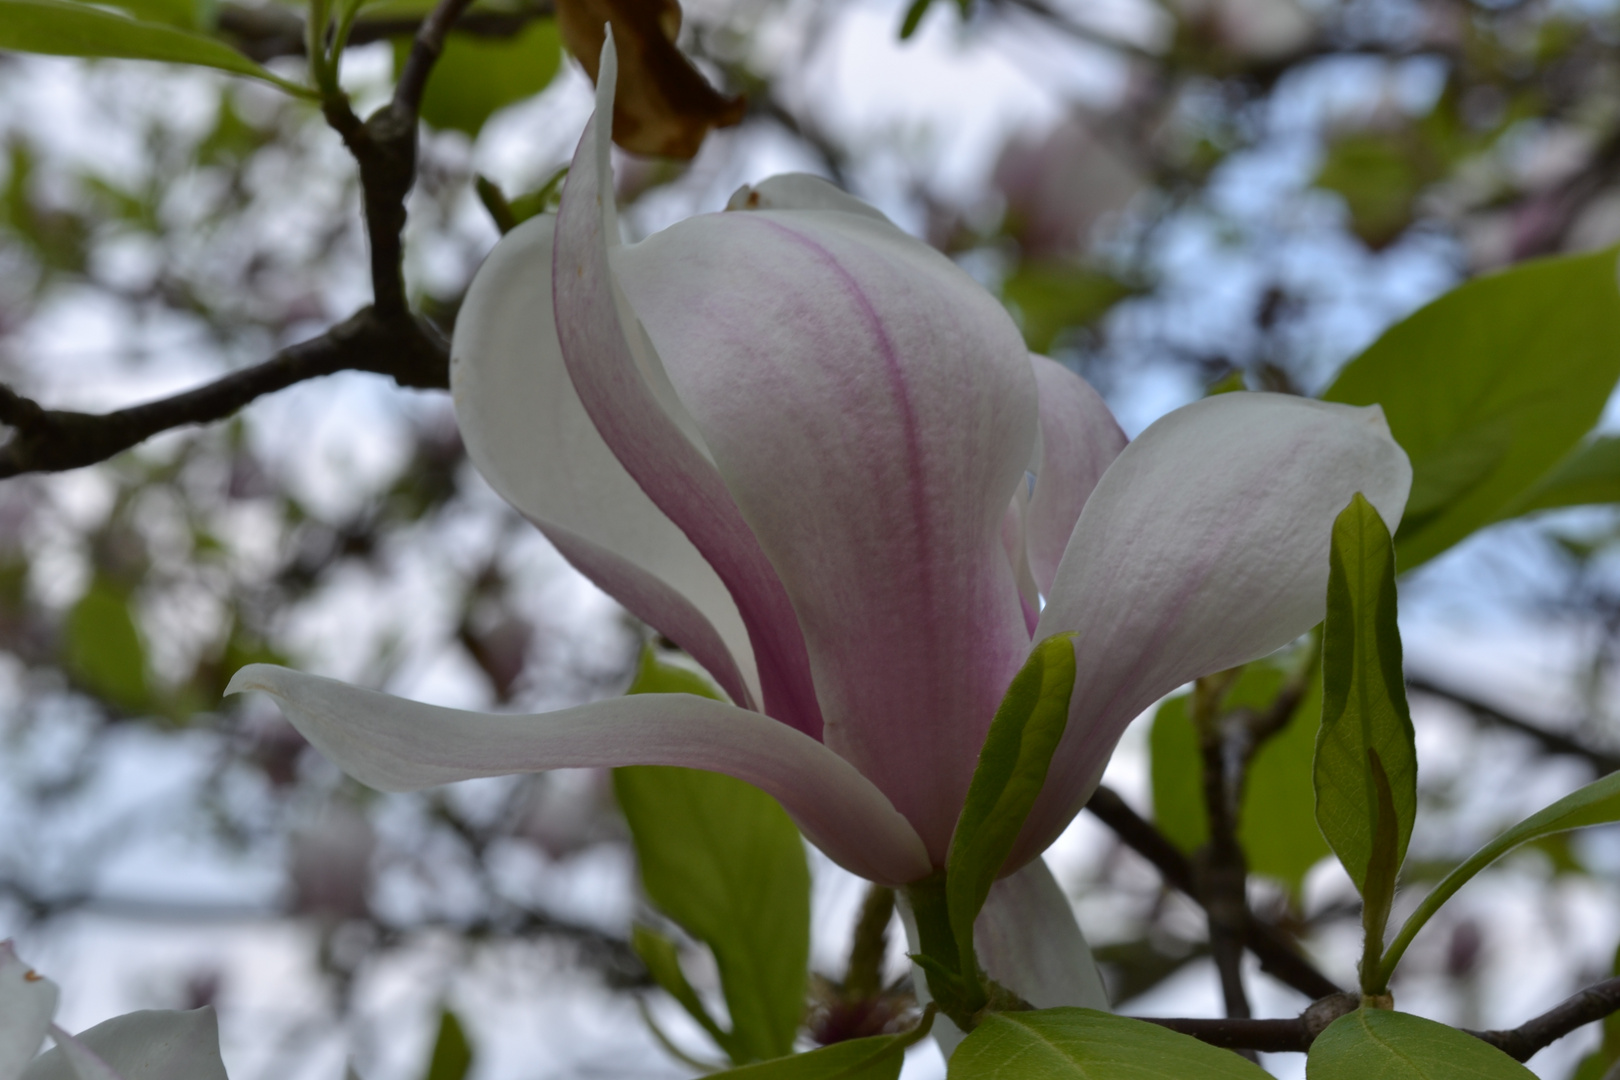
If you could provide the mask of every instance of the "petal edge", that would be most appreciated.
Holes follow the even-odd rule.
[[[259,690],[271,694],[291,723],[325,754],[359,781],[388,792],[414,790],[465,779],[573,767],[666,764],[719,771],[751,783],[777,798],[813,843],[850,871],[884,884],[901,885],[932,871],[921,839],[883,794],[847,762],[815,740],[768,717],[721,702],[684,694],[647,694],[610,699],[539,715],[485,714],[429,705],[270,665],[255,664],[237,671],[226,693]]]

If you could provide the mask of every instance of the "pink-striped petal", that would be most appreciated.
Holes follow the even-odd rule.
[[[563,190],[554,256],[553,291],[560,347],[583,406],[613,454],[658,507],[685,533],[727,586],[750,636],[765,711],[815,738],[821,738],[822,722],[802,635],[786,592],[697,437],[690,429],[655,352],[616,282],[609,255],[620,247],[609,165],[609,130],[617,65],[611,33],[604,47],[598,81],[596,113],[583,136]]]
[[[885,791],[942,861],[989,719],[1028,647],[1028,629],[1000,535],[1007,507],[1031,457],[1036,425],[1035,384],[1021,337],[1000,305],[949,260],[883,221],[843,211],[759,211],[690,218],[620,253],[614,267],[738,505],[784,584],[803,629],[826,725],[824,740]]]
[[[1392,527],[1398,522],[1410,487],[1411,468],[1376,407],[1356,408],[1275,394],[1231,393],[1196,402],[1157,421],[1120,454],[1087,501],[1057,574],[1035,639],[1073,630],[1078,668],[1067,730],[1013,860],[1032,858],[1055,838],[1094,790],[1113,747],[1129,722],[1153,701],[1189,680],[1267,655],[1305,633],[1324,616],[1332,522],[1357,491],[1363,493]]]
[[[921,839],[880,790],[824,745],[773,719],[721,702],[684,694],[651,694],[622,697],[539,715],[482,714],[432,706],[269,665],[249,665],[235,674],[226,693],[259,690],[272,694],[286,716],[310,742],[357,780],[384,791],[412,790],[470,778],[574,767],[665,764],[722,772],[749,782],[777,798],[811,841],[849,871],[883,884],[900,885],[926,875],[932,869]]]
[[[533,521],[573,564],[630,611],[672,639],[705,666],[736,703],[749,708],[759,691],[747,631],[726,587],[688,538],[643,492],[596,431],[575,390],[558,343],[550,289],[555,218],[543,214],[519,226],[496,246],[475,276],[458,316],[452,350],[451,383],[458,421],[471,459],[496,491]]]
[[[1042,595],[1050,592],[1058,566],[1083,507],[1104,472],[1129,441],[1100,396],[1085,380],[1047,357],[1031,356],[1039,395],[1041,439],[1034,486],[1027,515],[1026,540],[1032,574]]]

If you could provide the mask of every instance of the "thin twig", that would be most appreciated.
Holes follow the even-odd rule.
[[[1247,862],[1237,835],[1239,803],[1247,754],[1239,745],[1241,732],[1235,731],[1221,702],[1236,676],[1234,672],[1225,672],[1198,681],[1191,699],[1191,716],[1198,734],[1202,763],[1202,786],[1210,839],[1197,860],[1200,900],[1206,910],[1211,953],[1221,985],[1225,1015],[1232,1019],[1252,1016],[1241,972],[1247,908]]]
[[[442,52],[449,33],[473,0],[440,0],[418,29],[403,67],[396,82],[391,108],[407,114],[414,122],[420,107],[421,98],[432,69]]]
[[[1116,792],[1100,786],[1086,806],[1127,845],[1154,865],[1166,883],[1202,903],[1192,862],[1154,826],[1135,813]],[[1256,956],[1265,972],[1313,999],[1342,992],[1340,988],[1312,965],[1281,931],[1247,911],[1244,926],[1244,945]]]
[[[1541,726],[1509,714],[1470,695],[1436,683],[1429,679],[1408,673],[1406,681],[1410,691],[1447,701],[1466,710],[1479,720],[1520,733],[1538,742],[1545,751],[1551,754],[1580,757],[1588,761],[1603,775],[1620,769],[1620,756],[1589,745],[1576,738]]]

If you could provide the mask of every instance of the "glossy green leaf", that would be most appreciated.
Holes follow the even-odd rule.
[[[560,40],[554,19],[538,19],[510,38],[488,38],[453,32],[428,81],[420,112],[422,119],[436,128],[458,130],[475,137],[489,117],[501,108],[537,94],[550,84],[560,67],[562,54]],[[402,62],[410,46],[409,38],[395,41],[396,69]]]
[[[646,894],[659,909],[714,952],[731,1021],[728,1052],[738,1064],[790,1054],[805,1005],[809,940],[809,870],[799,831],[775,800],[750,785],[721,774],[674,767],[638,766],[614,770],[615,791],[631,829]],[[659,663],[648,654],[631,692],[692,692],[715,696],[701,675]]]
[[[1330,851],[1314,819],[1315,796],[1312,767],[1318,722],[1321,714],[1321,680],[1318,672],[1311,680],[1308,691],[1282,730],[1264,742],[1249,765],[1237,831],[1251,872],[1281,880],[1297,895],[1306,873]],[[1154,816],[1161,831],[1189,855],[1208,842],[1208,819],[1203,795],[1202,760],[1196,732],[1188,714],[1189,697],[1181,694],[1160,704],[1150,729],[1150,771]],[[1223,699],[1223,707],[1262,710],[1270,707],[1289,675],[1278,665],[1259,662],[1249,665]]]
[[[1313,1042],[1307,1058],[1306,1080],[1531,1080],[1534,1074],[1500,1050],[1457,1029],[1406,1013],[1375,1009],[1360,1009],[1336,1020]]]
[[[1384,959],[1386,978],[1414,936],[1441,906],[1475,875],[1516,847],[1551,835],[1581,828],[1620,822],[1620,773],[1613,773],[1577,790],[1527,818],[1482,847],[1445,877],[1424,899],[1408,919],[1391,945]]]
[[[838,1043],[805,1053],[788,1056],[715,1074],[719,1077],[735,1077],[739,1080],[898,1080],[904,1062],[906,1049],[926,1036],[932,1025],[933,1014],[929,1011],[913,1031],[890,1035],[869,1037]]]
[[[992,720],[946,855],[946,893],[949,919],[964,973],[972,982],[976,970],[971,964],[974,922],[1002,868],[1045,781],[1051,759],[1065,730],[1076,671],[1073,636],[1061,633],[1038,643],[1012,680]]]
[[[632,930],[632,948],[645,965],[655,982],[675,999],[729,1057],[736,1057],[733,1052],[734,1044],[729,1032],[724,1031],[713,1018],[686,977],[679,960],[678,948],[673,941],[643,926],[637,925]]]
[[[1578,443],[1597,419],[1620,374],[1620,291],[1616,285],[1614,250],[1601,253],[1534,261],[1467,283],[1400,322],[1347,366],[1324,396],[1330,401],[1382,405],[1392,433],[1410,456],[1415,474],[1412,491],[1397,537],[1400,565],[1409,571],[1481,527],[1514,512],[1515,503]]]
[[[472,1050],[459,1020],[453,1012],[446,1009],[441,1012],[440,1023],[428,1067],[424,1075],[424,1080],[464,1080],[470,1071],[473,1059]]]
[[[0,50],[84,57],[117,58],[170,62],[209,67],[270,82],[293,93],[311,97],[312,92],[278,77],[225,43],[163,23],[140,21],[70,0],[0,0]]]
[[[1060,1008],[1046,1010],[992,1014],[963,1042],[949,1060],[947,1080],[1212,1080],[1266,1080],[1267,1073],[1238,1055],[1150,1023],[1087,1009]]]
[[[129,595],[109,580],[97,578],[69,612],[66,624],[66,661],[69,668],[86,689],[126,712],[141,712],[150,708],[152,703],[147,674],[145,648],[131,611]]]
[[[213,3],[194,0],[112,0],[112,4],[137,19],[180,27],[184,29],[206,31],[211,27]]]
[[[1538,511],[1572,506],[1620,502],[1620,437],[1602,436],[1590,440],[1580,446],[1535,484],[1513,508],[1513,514],[1526,514]]]
[[[1395,821],[1385,822],[1384,835],[1395,846],[1387,855],[1397,870],[1404,858],[1415,815],[1417,766],[1413,731],[1405,696],[1400,640],[1396,620],[1395,562],[1388,530],[1376,510],[1358,493],[1336,520],[1333,531],[1322,664],[1324,687],[1322,722],[1317,738],[1314,771],[1317,820],[1325,837],[1370,905],[1388,899],[1369,895],[1369,883],[1380,884],[1383,859],[1375,859],[1380,827],[1380,792],[1369,750],[1375,755],[1386,780]]]

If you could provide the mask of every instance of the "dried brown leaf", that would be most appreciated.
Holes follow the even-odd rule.
[[[694,157],[710,129],[738,124],[745,113],[743,97],[727,98],[715,90],[675,45],[683,16],[677,0],[557,0],[557,19],[565,45],[582,63],[595,82],[606,25],[611,24],[619,57],[619,77],[613,123],[613,141],[632,153],[687,159]]]

